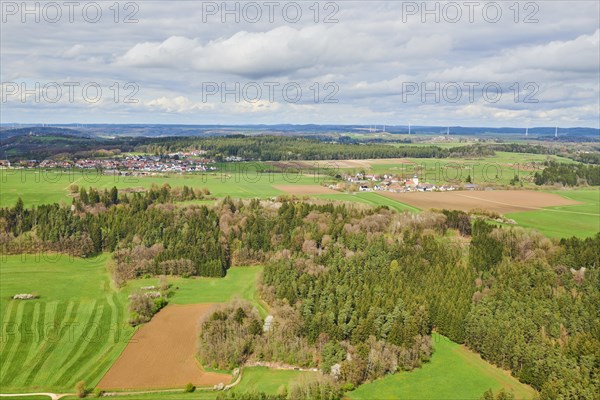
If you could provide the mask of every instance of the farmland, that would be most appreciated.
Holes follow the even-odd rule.
[[[230,196],[236,198],[268,198],[286,193],[275,188],[276,185],[311,185],[319,189],[319,184],[323,177],[306,175],[296,173],[282,174],[257,174],[254,166],[248,164],[247,169],[230,166],[230,170],[212,174],[194,175],[184,175],[174,174],[162,176],[139,177],[133,176],[104,175],[91,171],[80,171],[10,170],[0,169],[0,180],[2,188],[0,195],[0,206],[9,206],[14,205],[18,197],[22,198],[26,206],[63,202],[70,204],[72,199],[69,194],[69,186],[72,184],[85,187],[93,187],[99,189],[109,189],[114,186],[119,189],[132,188],[148,188],[154,184],[161,186],[168,182],[172,187],[185,185],[197,188],[209,188],[213,197],[221,197]]]
[[[200,386],[212,386],[219,383],[227,384],[232,380],[230,375],[203,371],[194,358],[200,319],[207,315],[212,308],[210,304],[168,306],[160,312],[147,324],[143,326],[136,332],[123,352],[98,384],[101,389],[122,389],[126,390],[137,389],[148,389],[182,387],[188,383]],[[165,374],[166,371],[178,372],[173,375]]]
[[[413,212],[429,208],[450,208],[453,204],[459,209],[486,208],[506,214],[507,218],[515,220],[520,226],[537,229],[551,237],[578,236],[591,236],[600,230],[598,218],[590,218],[598,215],[600,192],[596,189],[561,191],[549,191],[563,199],[550,202],[528,203],[520,208],[513,205],[522,201],[520,192],[508,192],[509,198],[497,200],[497,195],[479,192],[459,192],[464,198],[457,204],[434,200],[438,196],[445,200],[451,193],[419,193],[397,194],[384,192],[376,193],[340,193],[324,187],[319,183],[327,177],[319,175],[280,174],[255,174],[251,180],[242,179],[243,175],[232,173],[241,170],[251,170],[236,164],[228,167],[231,173],[197,175],[171,175],[152,177],[129,177],[78,173],[70,174],[58,171],[18,170],[14,171],[0,170],[1,179],[0,206],[12,206],[21,195],[26,206],[57,202],[69,204],[72,200],[69,190],[71,184],[104,188],[115,186],[121,189],[132,188],[149,188],[152,184],[161,185],[167,182],[172,186],[186,185],[198,188],[208,187],[213,197],[220,198],[229,195],[235,198],[268,198],[279,195],[288,194],[332,201],[351,202],[375,206],[385,206],[400,212],[406,211]],[[378,169],[385,160],[365,160],[371,168]],[[190,200],[181,204],[214,204],[214,200]],[[511,156],[497,157],[499,161],[518,161],[520,157],[507,153]],[[481,202],[466,197],[492,196],[490,201]],[[266,164],[252,164],[253,171],[266,169]],[[539,196],[548,199],[545,194],[538,192],[527,196]],[[301,162],[294,164],[294,168],[307,167]],[[539,162],[540,156],[533,155]],[[460,196],[457,191],[452,196]]]
[[[34,390],[71,391],[77,381],[83,380],[90,385],[96,385],[126,346],[134,331],[127,323],[127,294],[137,287],[156,283],[156,279],[132,281],[128,287],[118,291],[112,286],[106,267],[107,255],[89,259],[72,258],[65,255],[46,254],[40,255],[7,256],[1,261],[0,300],[2,323],[2,339],[0,343],[0,361],[3,391],[29,391]],[[233,268],[225,278],[172,279],[172,285],[178,288],[170,301],[174,304],[211,303],[227,301],[235,297],[245,298],[256,303],[261,313],[266,314],[265,308],[255,295],[255,281],[261,267]],[[39,296],[39,300],[21,301],[10,300],[9,296],[18,293],[33,293]]]
[[[583,237],[593,236],[600,231],[600,189],[590,189],[588,190],[558,191],[551,192],[565,198],[580,203],[576,205],[547,207],[540,210],[512,213],[506,214],[506,217],[513,219],[521,226],[537,230],[550,237],[568,237],[572,236]]]
[[[502,214],[510,212],[536,210],[544,207],[555,206],[566,206],[578,204],[572,200],[567,199],[555,194],[533,191],[524,191],[496,190],[494,191],[461,191],[430,193],[425,192],[411,193],[386,193],[386,196],[398,201],[426,210],[431,208],[438,209],[455,209],[467,211],[479,208]]]
[[[174,294],[169,300],[170,304],[177,304],[181,305],[205,303],[223,303],[234,299],[239,298],[251,301],[257,308],[262,315],[266,315],[266,309],[264,303],[261,302],[257,294],[256,282],[263,267],[257,266],[249,266],[247,267],[235,267],[228,270],[227,275],[223,278],[192,277],[188,278],[174,277],[168,279],[170,283]],[[143,279],[138,279],[129,282],[128,287],[130,291],[143,286],[156,285],[158,280],[155,278],[145,278]]]
[[[2,385],[3,391],[43,390],[70,391],[79,379],[94,385],[111,365],[118,354],[122,351],[133,331],[126,323],[126,294],[112,288],[106,268],[106,255],[90,259],[80,259],[57,255],[48,255],[38,258],[34,255],[7,256],[1,263],[0,302],[3,323],[0,350]],[[33,293],[39,296],[38,300],[21,301],[9,300],[9,296],[18,293]]]

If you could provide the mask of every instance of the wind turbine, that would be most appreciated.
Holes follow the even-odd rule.
[[[558,136],[558,127],[555,128],[555,133],[554,137],[557,138]]]
[[[525,135],[527,138],[528,134],[528,126],[526,129]]]
[[[411,132],[411,125],[409,122],[409,129],[408,133],[410,136]]]
[[[449,135],[449,127],[447,127],[447,131],[446,135]]]

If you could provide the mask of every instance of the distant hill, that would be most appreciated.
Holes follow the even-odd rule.
[[[67,134],[76,136],[109,138],[122,136],[139,137],[207,136],[221,136],[235,134],[255,135],[260,134],[285,135],[318,136],[330,134],[334,135],[356,133],[368,134],[385,132],[389,134],[408,134],[408,125],[368,125],[345,125],[285,124],[263,125],[259,124],[237,125],[172,125],[150,124],[66,124],[47,127],[35,125],[15,128],[7,125],[0,126],[0,140],[12,136],[17,136],[30,133],[59,134]],[[524,136],[525,128],[505,127],[498,128],[484,127],[472,127],[450,126],[449,130],[450,135],[473,136]],[[592,141],[600,141],[600,130],[595,128],[577,127],[558,129],[558,140],[566,139],[573,141],[581,140]],[[448,127],[442,126],[426,126],[412,125],[411,134],[430,135],[442,135],[446,134]],[[554,140],[555,127],[530,127],[529,132],[530,139]]]

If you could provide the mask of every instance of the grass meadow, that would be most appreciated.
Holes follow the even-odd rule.
[[[507,372],[496,367],[481,359],[479,355],[454,342],[434,332],[434,352],[430,361],[421,367],[410,372],[400,372],[377,380],[371,383],[360,386],[354,391],[347,394],[350,399],[361,400],[371,400],[376,398],[380,400],[405,399],[418,400],[474,400],[479,399],[486,390],[491,389],[496,393],[502,389],[514,393],[516,399],[530,399],[534,397],[535,391],[530,387],[521,383]]]
[[[128,325],[127,295],[136,288],[157,283],[157,278],[131,281],[125,288],[118,290],[112,285],[106,266],[109,256],[105,255],[90,259],[82,259],[61,255],[43,255],[3,256],[0,265],[0,318],[2,325],[0,344],[0,386],[3,392],[46,391],[72,391],[75,383],[82,380],[92,387],[98,382],[123,350],[135,330]],[[264,317],[268,311],[256,294],[256,282],[261,266],[231,268],[225,278],[170,278],[174,290],[170,302],[174,304],[213,303],[225,302],[235,298],[242,298],[253,302]],[[33,293],[40,297],[35,300],[12,300],[11,296],[18,293]]]
[[[588,237],[600,232],[600,188],[595,189],[562,191],[552,191],[555,193],[566,198],[580,202],[583,204],[575,205],[543,208],[539,210],[513,213],[506,214],[506,217],[515,220],[520,226],[535,229],[547,236],[559,238],[575,236],[580,237]]]
[[[257,281],[259,274],[262,270],[262,266],[251,266],[247,267],[236,267],[230,268],[224,278],[190,277],[191,278],[171,277],[168,278],[173,295],[168,302],[172,304],[224,303],[237,298],[247,300],[254,304],[264,318],[267,314],[266,305],[260,300],[257,294]],[[143,286],[158,285],[158,278],[147,278],[145,279],[139,279],[129,282],[127,287],[130,291]]]
[[[197,188],[207,188],[211,191],[211,195],[219,198],[229,196],[236,198],[267,198],[285,194],[273,185],[318,185],[326,177],[309,174],[299,174],[292,171],[286,174],[280,173],[260,173],[261,164],[248,163],[231,165],[225,170],[213,173],[199,174],[173,174],[158,176],[149,176],[139,177],[133,176],[103,175],[95,171],[73,170],[68,171],[31,169],[14,170],[0,169],[0,207],[13,206],[19,197],[23,199],[25,206],[64,202],[69,205],[72,200],[69,191],[69,186],[73,184],[81,187],[103,189],[109,189],[114,186],[119,189],[132,188],[148,188],[154,184],[161,186],[166,183],[173,187],[186,185]]]
[[[520,153],[496,152],[495,156],[487,157],[457,158],[436,159],[432,158],[404,158],[401,163],[387,163],[385,159],[373,161],[368,169],[353,168],[342,169],[346,172],[353,173],[363,170],[368,173],[381,174],[389,173],[399,175],[405,178],[410,178],[417,173],[421,181],[434,184],[455,183],[464,183],[469,174],[474,184],[508,185],[516,174],[525,185],[531,185],[534,173],[540,169],[538,163],[548,160],[554,160],[563,163],[574,163],[575,161],[562,157]]]
[[[2,327],[0,345],[0,384],[3,392],[19,391],[72,390],[76,382],[80,380],[93,384],[97,382],[124,348],[134,330],[127,325],[126,294],[113,289],[106,268],[107,255],[89,259],[80,259],[57,255],[21,255],[3,257],[0,268],[0,304]],[[18,293],[33,293],[40,297],[35,300],[10,300],[11,296]]]
[[[314,377],[318,373],[292,370],[277,370],[264,367],[248,367],[243,370],[242,379],[238,385],[230,390],[235,393],[246,393],[263,392],[269,394],[276,394],[284,388],[289,389],[296,382],[308,380]],[[214,400],[217,396],[218,392],[202,390],[197,390],[193,393],[171,392],[137,394],[127,395],[122,398],[126,400],[181,400],[179,399]],[[64,399],[77,399],[73,395]]]

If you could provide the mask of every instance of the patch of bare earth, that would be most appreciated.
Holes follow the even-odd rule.
[[[159,389],[170,388],[182,388],[188,383],[192,383],[197,386],[212,386],[219,383],[227,384],[232,380],[230,375],[204,371],[194,357],[196,353],[200,319],[212,309],[213,305],[209,304],[196,304],[192,305],[171,305],[166,307],[154,316],[152,320],[137,331],[123,352],[99,383],[98,387],[105,390]]]
[[[501,214],[513,212],[529,211],[554,206],[560,206],[581,204],[575,201],[550,193],[522,190],[495,190],[491,191],[470,191],[436,192],[396,193],[380,192],[385,196],[409,205],[425,210],[433,208],[438,209],[453,209],[467,211],[475,209],[483,209],[496,212]]]
[[[331,189],[323,186],[317,185],[274,185],[273,187],[288,194],[297,195],[307,195],[330,194],[337,194],[341,193]]]

